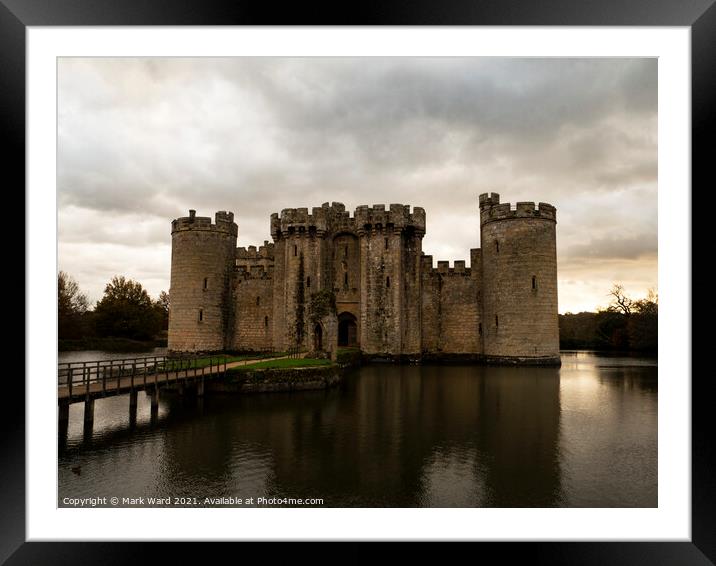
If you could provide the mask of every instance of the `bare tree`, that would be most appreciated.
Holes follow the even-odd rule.
[[[607,307],[607,311],[612,312],[619,312],[625,315],[630,315],[635,307],[634,301],[627,296],[622,285],[618,283],[614,283],[612,288],[609,294],[612,298],[610,305]]]

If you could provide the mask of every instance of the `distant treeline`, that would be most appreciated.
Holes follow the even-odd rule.
[[[167,293],[162,291],[156,301],[151,299],[140,283],[120,276],[114,277],[106,286],[103,298],[90,311],[88,297],[81,292],[76,281],[61,270],[58,276],[58,347],[59,351],[93,349],[109,351],[140,351],[166,345],[168,321],[169,298]]]
[[[576,314],[569,313],[559,316],[560,349],[589,349],[648,352],[656,353],[658,349],[658,298],[651,290],[645,299],[633,300],[626,296],[621,285],[615,284],[611,292],[612,302],[607,308],[598,312],[583,312]]]
[[[99,350],[107,352],[146,352],[158,347],[166,347],[167,343],[166,338],[160,338],[153,340],[135,340],[123,338],[111,337],[102,338],[92,337],[75,339],[58,339],[58,351],[68,351]]]

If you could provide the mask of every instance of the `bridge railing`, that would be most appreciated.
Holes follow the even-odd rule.
[[[300,347],[296,346],[288,349],[287,354],[290,359],[294,359],[302,357],[300,356],[305,352]]]
[[[210,356],[193,355],[189,356],[157,356],[91,361],[58,363],[58,386],[68,386],[70,398],[74,391],[80,394],[84,391],[89,392],[91,384],[101,383],[103,393],[115,384],[119,390],[122,379],[129,377],[131,389],[141,384],[145,387],[150,383],[156,384],[161,381],[168,382],[170,374],[175,374],[172,380],[181,378],[184,371],[184,378],[226,372],[227,356],[222,354]]]

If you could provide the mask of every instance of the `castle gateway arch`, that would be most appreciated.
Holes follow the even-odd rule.
[[[338,315],[338,347],[355,347],[359,346],[358,340],[357,323],[356,317],[351,312],[343,312]]]

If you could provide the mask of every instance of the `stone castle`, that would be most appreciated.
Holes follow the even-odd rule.
[[[191,215],[173,220],[168,348],[173,352],[224,351],[286,351],[296,348],[335,355],[339,347],[357,347],[369,359],[406,360],[466,360],[500,363],[559,364],[556,244],[556,208],[547,203],[519,202],[513,210],[509,203],[500,203],[498,193],[479,196],[481,248],[470,250],[470,268],[462,261],[438,261],[435,269],[432,257],[421,250],[426,224],[425,209],[400,204],[359,206],[351,216],[342,203],[324,203],[321,207],[286,209],[270,218],[272,242],[265,241],[262,246],[236,247],[238,228],[232,212],[217,212],[214,219]]]

